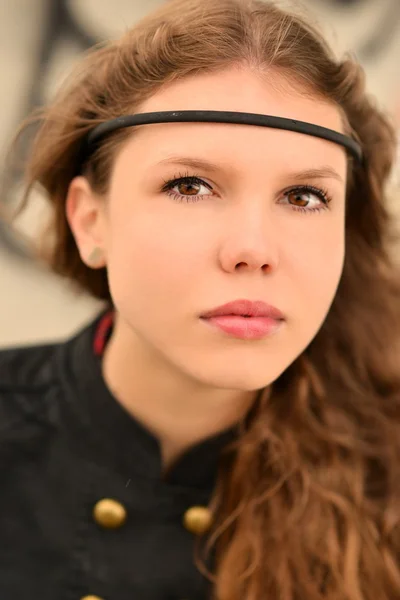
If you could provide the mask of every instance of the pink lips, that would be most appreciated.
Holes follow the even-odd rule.
[[[278,330],[281,326],[284,319],[283,313],[278,309],[261,301],[254,302],[246,299],[231,302],[205,313],[201,318],[211,325],[218,328],[231,335],[244,339],[260,339]]]
[[[225,315],[232,315],[258,317],[269,317],[278,320],[284,320],[284,315],[280,310],[262,301],[252,301],[245,299],[240,299],[228,303],[211,310],[201,315],[203,318],[207,318]]]

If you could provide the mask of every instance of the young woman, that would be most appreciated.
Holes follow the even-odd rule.
[[[46,192],[53,212],[49,261],[53,269],[107,304],[104,312],[70,340],[31,347],[10,348],[0,352],[0,599],[84,600],[393,600],[400,599],[400,314],[400,279],[390,252],[394,230],[387,206],[387,183],[395,155],[396,135],[390,122],[366,94],[362,69],[351,58],[336,59],[318,32],[299,17],[260,0],[170,0],[120,38],[91,51],[41,117],[42,121],[27,164],[27,194],[36,183]]]

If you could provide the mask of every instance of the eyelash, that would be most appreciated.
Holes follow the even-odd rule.
[[[186,196],[180,195],[173,191],[173,188],[177,185],[184,182],[190,184],[205,185],[211,192],[212,190],[211,186],[204,181],[199,176],[187,174],[178,174],[172,179],[168,180],[164,180],[164,185],[160,191],[163,192],[172,197],[176,202],[197,202],[201,200],[203,196],[202,195]],[[323,206],[311,208],[300,207],[288,204],[292,210],[304,213],[319,212],[325,210],[329,210],[329,204],[332,199],[327,190],[309,185],[299,185],[284,191],[284,195],[297,192],[304,193],[311,193],[317,196],[322,201]]]

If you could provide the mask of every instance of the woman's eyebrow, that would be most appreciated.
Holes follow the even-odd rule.
[[[332,167],[328,165],[324,165],[317,168],[313,168],[297,171],[289,171],[285,173],[285,177],[300,181],[306,179],[310,179],[333,178],[344,184],[342,176]],[[164,164],[174,164],[199,169],[213,173],[223,170],[223,167],[204,159],[197,159],[192,157],[176,156],[170,156],[158,162],[157,165]]]
[[[322,167],[308,169],[300,171],[293,172],[289,172],[285,175],[295,180],[312,179],[328,178],[332,178],[337,180],[342,183],[344,183],[343,177],[332,167],[327,165]]]
[[[196,159],[191,157],[177,156],[170,156],[158,162],[157,165],[166,164],[175,164],[183,166],[191,167],[195,169],[200,169],[205,170],[211,172],[216,172],[220,171],[223,167],[203,159]]]

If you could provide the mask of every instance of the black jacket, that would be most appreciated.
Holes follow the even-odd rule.
[[[94,596],[104,600],[203,600],[209,596],[208,584],[195,567],[193,557],[195,536],[183,525],[183,516],[190,507],[208,504],[215,482],[217,459],[221,449],[235,434],[230,430],[204,441],[186,453],[170,473],[167,480],[162,479],[160,453],[157,440],[124,410],[109,392],[102,377],[100,359],[92,349],[102,314],[68,341],[0,350],[0,600],[79,600]],[[110,528],[106,508],[111,505],[114,528]]]

